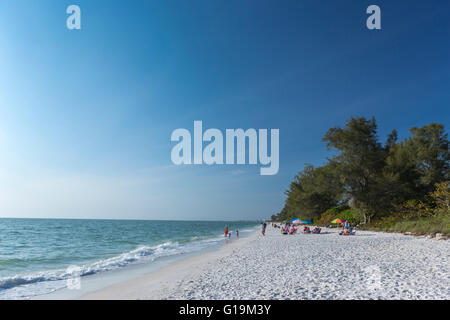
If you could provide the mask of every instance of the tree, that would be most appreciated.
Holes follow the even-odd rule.
[[[450,157],[448,135],[445,133],[443,124],[432,123],[430,124],[419,128],[415,127],[410,129],[412,136],[407,142],[411,157],[415,160],[416,169],[420,177],[420,187],[427,193],[432,192],[436,183],[450,180],[449,165]]]
[[[405,142],[396,143],[390,146],[386,160],[386,164],[383,170],[383,176],[384,184],[388,185],[390,189],[390,202],[395,205],[402,203],[409,199],[417,198],[421,198],[426,195],[420,188],[420,175],[416,167],[416,161],[413,152],[409,146],[408,141],[403,141]]]
[[[436,212],[439,214],[450,214],[450,183],[447,181],[441,183],[437,183],[435,186],[435,190],[431,193],[430,194],[435,204],[436,208]]]
[[[397,130],[395,129],[393,129],[391,133],[388,136],[386,143],[386,150],[388,151],[397,143],[398,135]]]
[[[286,191],[287,196],[286,203],[287,216],[290,218],[298,217],[304,219],[313,220],[316,216],[321,214],[330,208],[335,206],[341,201],[344,190],[339,178],[335,173],[335,165],[331,163],[326,166],[315,168],[311,165],[306,165],[305,169],[297,175],[291,184],[290,189]]]
[[[322,140],[327,143],[328,150],[333,148],[341,152],[333,159],[338,165],[338,170],[347,191],[350,196],[356,200],[364,211],[369,222],[371,218],[379,208],[380,202],[380,198],[387,193],[385,186],[380,183],[381,173],[385,163],[386,154],[385,150],[378,141],[377,132],[377,127],[375,119],[368,120],[363,117],[352,117],[346,124],[344,128],[336,127],[329,129]]]
[[[284,206],[281,212],[275,215],[272,215],[271,220],[274,221],[283,221],[287,219],[288,217],[287,209],[286,206]]]
[[[308,165],[297,175],[286,192],[287,196],[283,210],[276,217],[280,220],[299,218],[325,222],[335,216],[329,209],[337,206],[341,208],[348,204],[352,208],[345,213],[358,221],[363,220],[370,223],[371,218],[380,218],[386,215],[402,219],[414,219],[441,216],[448,220],[449,206],[449,182],[450,178],[449,165],[450,160],[448,136],[445,132],[442,124],[432,123],[426,126],[410,128],[411,137],[398,142],[398,133],[394,128],[383,145],[378,141],[376,120],[373,118],[369,120],[363,117],[351,117],[343,127],[334,127],[327,131],[323,139],[329,149],[335,149],[338,153],[327,161],[326,165],[319,167]]]

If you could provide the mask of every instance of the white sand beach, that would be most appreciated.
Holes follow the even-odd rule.
[[[280,299],[450,299],[450,241],[429,239],[398,234],[358,231],[355,236],[339,236],[336,229],[325,229],[323,234],[307,234],[281,235],[279,230],[268,226],[266,236],[256,233],[246,238],[235,240],[219,250],[181,260],[158,271],[137,279],[117,284],[84,296],[80,299]]]

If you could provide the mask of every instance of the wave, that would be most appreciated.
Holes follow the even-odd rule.
[[[183,254],[201,250],[224,239],[222,236],[208,238],[200,237],[193,237],[187,240],[178,242],[167,242],[152,246],[141,246],[131,251],[119,255],[78,266],[70,266],[66,269],[42,271],[23,275],[17,275],[10,277],[0,278],[0,299],[23,298],[27,297],[16,293],[6,294],[6,292],[21,286],[35,286],[41,283],[46,283],[47,293],[66,287],[65,282],[71,279],[95,274],[120,268],[132,264],[143,262],[151,262],[158,258]],[[28,290],[28,297],[36,295],[36,291],[43,295],[42,288],[38,290]],[[55,286],[48,285],[53,282]]]
[[[202,250],[220,243],[224,240],[223,234],[218,234],[214,235],[201,235],[193,236],[183,239],[173,239],[170,241],[151,246],[147,245],[143,245],[124,253],[75,266],[69,266],[65,269],[49,270],[32,272],[25,274],[19,274],[12,276],[0,278],[0,299],[26,299],[35,296],[50,293],[67,287],[71,280],[86,276],[121,268],[131,264],[146,263],[151,262],[159,258],[184,254]],[[259,227],[241,228],[240,232],[244,233],[253,231]],[[4,264],[17,264],[21,262],[20,259],[17,261],[8,261]]]

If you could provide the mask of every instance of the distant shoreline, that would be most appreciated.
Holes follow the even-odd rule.
[[[131,219],[97,218],[64,218],[57,217],[53,218],[29,217],[0,217],[0,220],[4,219],[31,220],[66,220],[81,221],[85,220],[90,221],[144,221],[167,222],[212,222],[235,223],[246,222],[253,223],[257,223],[264,220],[261,220],[221,220],[204,220],[200,219],[190,220],[178,219],[180,220],[174,219],[170,220],[158,219],[135,219],[129,218]]]

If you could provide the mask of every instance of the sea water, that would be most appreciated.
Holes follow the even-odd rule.
[[[258,226],[257,222],[193,221],[154,221],[120,220],[77,220],[55,219],[0,219],[0,299],[27,299],[66,288],[75,274],[82,277],[124,268],[131,265],[155,263],[158,259],[197,252],[219,245],[224,242],[224,228],[227,224],[234,237],[236,229],[245,234]]]

